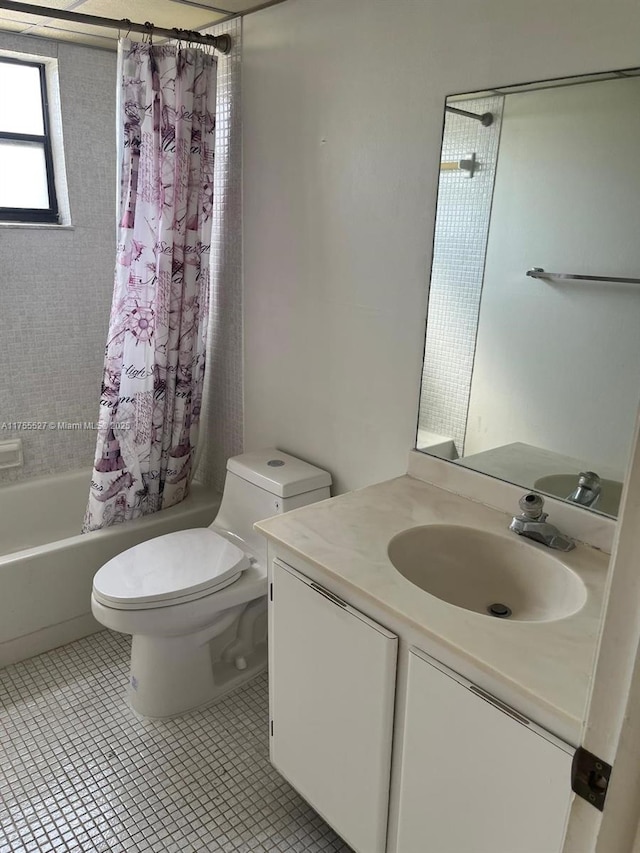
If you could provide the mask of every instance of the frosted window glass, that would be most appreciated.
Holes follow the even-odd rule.
[[[43,144],[0,140],[0,207],[45,209],[49,208],[49,202],[45,156]]]
[[[0,61],[0,131],[15,133],[23,133],[43,136],[44,132],[39,69],[33,66],[8,63]]]

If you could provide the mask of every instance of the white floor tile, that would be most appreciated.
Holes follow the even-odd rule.
[[[0,853],[197,853],[268,851],[272,853],[327,853],[350,850],[268,763],[268,707],[266,674],[205,710],[167,721],[143,721],[135,717],[124,702],[129,656],[128,638],[106,631],[0,671]]]

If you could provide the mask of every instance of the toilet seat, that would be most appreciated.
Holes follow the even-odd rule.
[[[186,529],[140,543],[108,561],[96,574],[93,583],[93,597],[103,606],[120,610],[139,610],[164,607],[202,598],[233,584],[250,565],[249,557],[238,547],[209,528]]]

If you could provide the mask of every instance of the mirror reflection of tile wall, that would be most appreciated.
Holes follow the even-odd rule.
[[[429,316],[420,407],[420,428],[423,433],[422,442],[426,443],[440,435],[453,440],[458,455],[462,455],[463,451],[486,249],[499,143],[503,95],[488,98],[475,98],[458,103],[459,108],[480,114],[491,112],[495,119],[489,127],[454,113],[446,113],[441,160],[453,163],[474,154],[479,165],[472,178],[466,170],[440,172],[429,303]]]
[[[640,127],[640,75],[634,70],[587,78],[502,89],[474,96],[458,96],[447,103],[474,113],[493,112],[497,119],[491,126],[447,112],[441,160],[445,162],[476,155],[480,168],[471,179],[464,171],[441,171],[417,444],[418,448],[456,463],[564,499],[574,499],[580,471],[596,471],[602,483],[601,497],[588,508],[611,515],[616,515],[640,398],[640,284],[615,283],[611,277],[640,278],[640,169],[636,168]],[[552,272],[603,277],[603,281],[528,278],[527,271],[536,266]]]

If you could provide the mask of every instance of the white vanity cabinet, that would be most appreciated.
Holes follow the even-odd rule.
[[[559,853],[562,848],[565,822],[571,799],[570,773],[573,749],[418,650],[412,649],[409,654],[407,700],[401,759],[398,826],[395,853]]]
[[[357,853],[385,853],[386,841],[397,648],[397,637],[313,582],[278,560],[271,565],[269,593],[269,654],[271,731],[270,755],[273,765]]]

